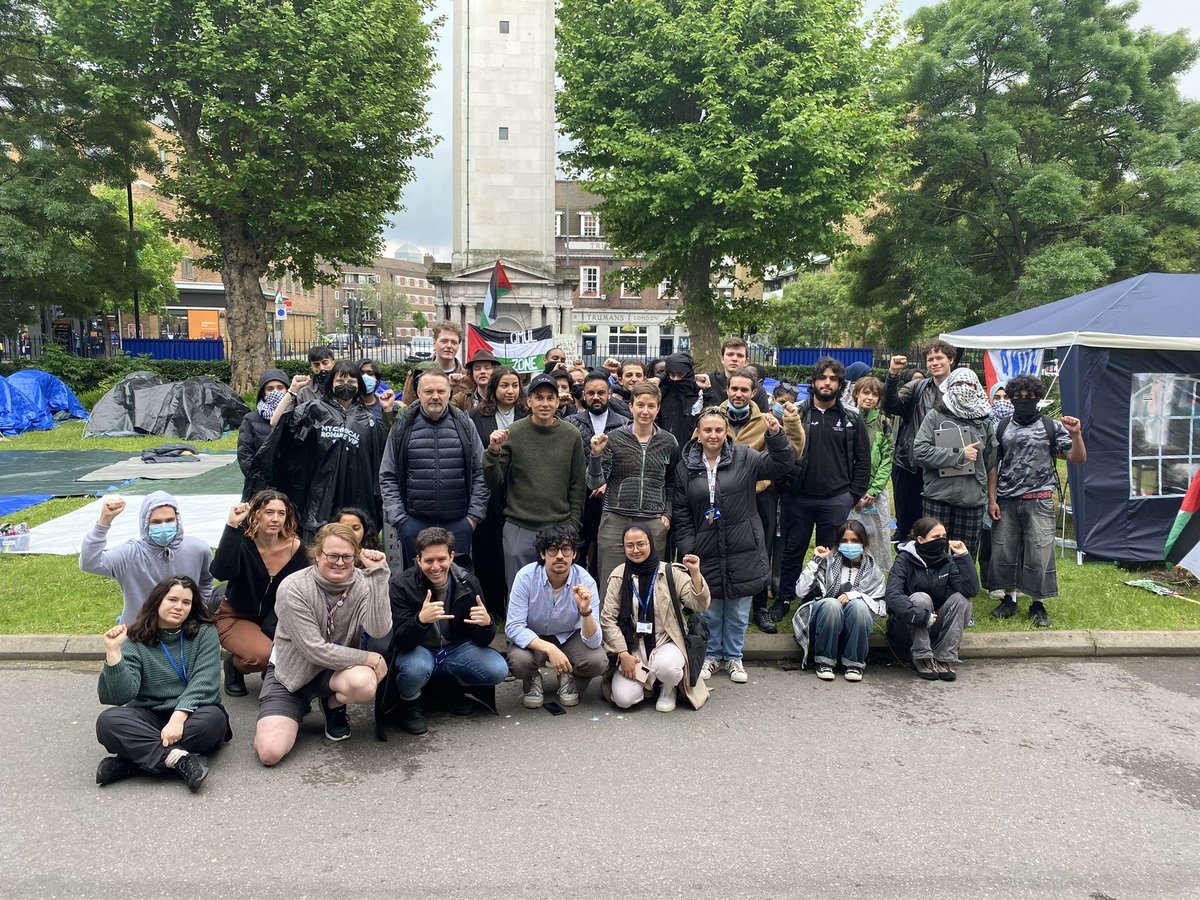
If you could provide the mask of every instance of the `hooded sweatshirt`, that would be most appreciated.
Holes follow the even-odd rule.
[[[271,431],[269,416],[265,419],[257,409],[252,409],[244,417],[240,425],[237,450],[237,460],[244,476],[251,476],[255,456]],[[286,385],[290,385],[290,378],[280,369],[267,369],[260,378],[256,398],[256,404],[264,399],[265,386],[272,381],[278,381]]]
[[[79,563],[82,571],[112,578],[121,586],[124,601],[120,621],[128,625],[133,623],[145,600],[157,583],[167,576],[182,575],[190,577],[198,584],[202,600],[207,604],[212,592],[213,579],[210,573],[211,550],[203,540],[184,535],[182,519],[176,499],[167,492],[157,491],[146,496],[140,510],[140,537],[106,550],[109,527],[97,523],[83,540]],[[168,545],[160,547],[148,538],[148,521],[153,510],[163,506],[171,506],[176,513],[177,533]]]

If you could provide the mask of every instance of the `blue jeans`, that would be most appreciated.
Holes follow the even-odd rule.
[[[504,681],[508,674],[508,666],[503,656],[489,647],[481,647],[469,641],[447,646],[447,656],[442,663],[435,665],[435,653],[422,645],[410,651],[397,653],[394,664],[396,684],[400,698],[404,700],[414,700],[419,698],[423,688],[435,674],[446,674],[469,686],[494,685]]]
[[[713,659],[738,660],[742,658],[746,632],[749,620],[752,596],[731,599],[713,598],[707,611],[701,613],[709,628],[709,636],[706,648],[706,655]]]
[[[858,598],[853,598],[844,606],[835,598],[826,598],[816,601],[811,621],[813,655],[816,665],[837,666],[840,646],[842,659],[847,667],[865,668],[869,639],[874,619],[866,602]]]

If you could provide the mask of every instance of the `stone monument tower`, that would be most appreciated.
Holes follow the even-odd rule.
[[[478,324],[487,284],[497,260],[501,261],[515,290],[500,302],[494,328],[517,331],[548,325],[569,339],[573,286],[559,277],[555,267],[554,225],[555,179],[555,25],[554,0],[454,0],[453,23],[454,122],[453,127],[453,250],[450,268],[435,268],[432,274],[445,315],[460,324]]]

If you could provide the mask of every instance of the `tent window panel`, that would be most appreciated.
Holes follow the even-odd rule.
[[[1186,375],[1167,373],[1140,373],[1132,377],[1129,433],[1130,485],[1131,497],[1161,496],[1166,497],[1182,497],[1200,466],[1200,379]]]

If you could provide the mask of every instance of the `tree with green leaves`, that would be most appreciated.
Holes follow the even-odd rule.
[[[241,392],[252,388],[270,362],[268,313],[260,284],[261,277],[277,278],[289,271],[306,284],[333,281],[338,273],[321,272],[322,260],[369,265],[380,250],[382,227],[413,175],[412,157],[429,153],[433,143],[425,107],[432,74],[430,0],[326,0],[296,3],[283,0],[51,0],[58,32],[109,87],[136,96],[144,116],[167,123],[170,161],[158,189],[178,203],[179,215],[172,228],[207,253],[196,264],[220,271],[225,285],[233,387]]]
[[[378,285],[368,284],[358,293],[358,301],[362,309],[373,309],[378,318],[381,335],[388,339],[395,338],[395,328],[400,322],[408,319],[411,311],[411,303],[408,294],[398,285],[386,281]]]
[[[28,0],[13,0],[0,6],[0,335],[37,321],[43,308],[59,305],[67,316],[91,317],[111,298],[131,297],[135,286],[145,290],[154,284],[132,267],[127,217],[92,187],[99,184],[124,188],[138,166],[150,167],[154,162],[148,143],[149,128],[122,94],[99,82],[95,72],[72,63],[48,27],[39,5]]]
[[[134,202],[134,239],[132,259],[126,259],[130,276],[125,282],[97,292],[95,309],[106,311],[116,309],[133,312],[132,286],[138,288],[140,312],[144,314],[163,313],[166,305],[178,299],[178,291],[174,279],[176,269],[185,254],[183,248],[172,240],[169,233],[169,224],[152,199],[141,199]],[[110,205],[114,219],[120,222],[128,239],[128,211],[126,191],[103,186],[94,189],[97,196]]]
[[[904,63],[911,77],[903,94],[912,111],[914,169],[906,184],[885,196],[868,228],[873,241],[849,261],[855,273],[854,302],[883,313],[889,343],[901,347],[920,337],[1005,315],[1147,271],[1196,271],[1200,255],[1200,105],[1180,99],[1175,82],[1196,60],[1198,46],[1181,32],[1169,35],[1131,28],[1136,3],[1101,0],[948,0],[917,12],[909,26],[918,36]]]
[[[429,324],[428,318],[423,311],[419,310],[412,315],[411,320],[418,334],[421,334]]]
[[[901,107],[878,101],[881,78],[890,70],[894,32],[890,19],[864,20],[861,0],[566,0],[559,7],[558,70],[564,85],[558,97],[558,117],[563,131],[575,142],[564,158],[591,192],[602,197],[598,210],[609,243],[621,253],[646,260],[646,267],[633,273],[642,287],[666,280],[681,292],[682,308],[700,364],[714,364],[718,353],[720,310],[711,284],[716,276],[732,277],[739,265],[755,279],[770,265],[814,253],[832,255],[849,243],[841,224],[890,183],[889,169],[902,136]]]
[[[854,306],[849,299],[850,280],[840,269],[829,273],[817,271],[799,273],[794,281],[784,286],[782,297],[766,301],[764,318],[773,346],[780,347],[866,346],[876,344],[880,336],[877,325],[870,311]]]

